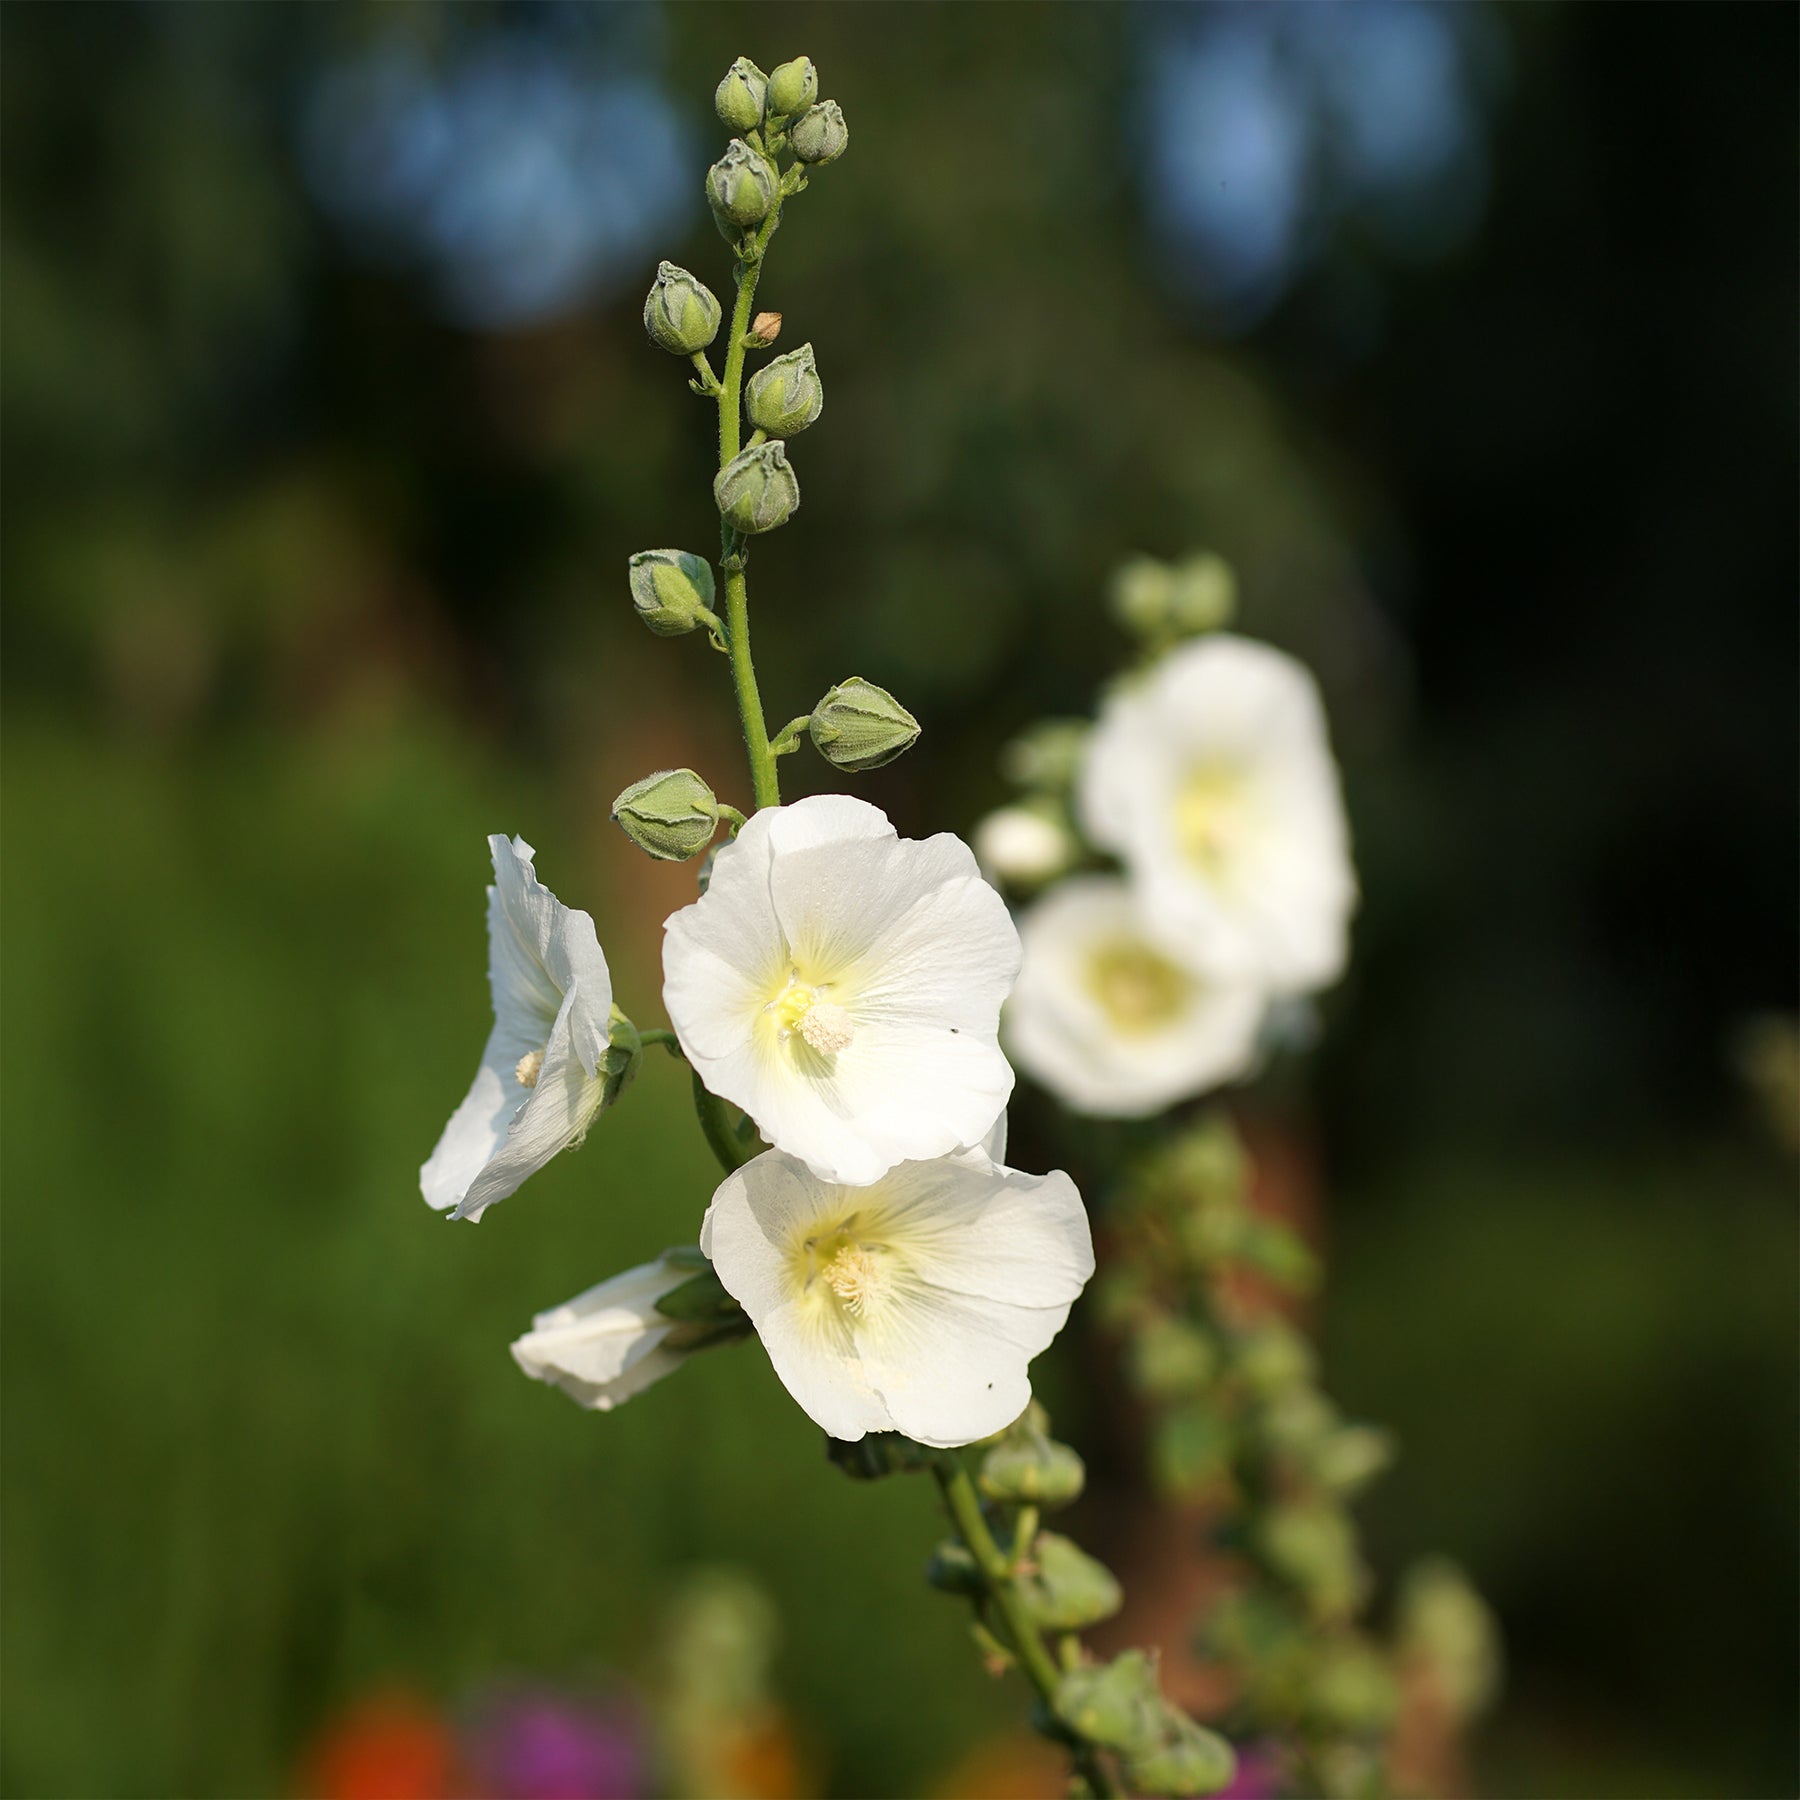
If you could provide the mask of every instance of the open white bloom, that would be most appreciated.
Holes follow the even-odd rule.
[[[1279,991],[1304,991],[1327,984],[1342,971],[1356,892],[1340,790],[1316,685],[1304,667],[1282,651],[1217,632],[1172,651],[1144,680],[1117,689],[1107,701],[1092,735],[1077,792],[1082,823],[1091,841],[1120,855],[1139,893],[1148,925],[1169,954],[1190,967],[1223,977],[1259,978]]]
[[[900,839],[880,809],[843,795],[821,795],[755,814],[717,854],[707,893],[666,921],[664,1001],[683,1050],[708,1089],[745,1110],[769,1143],[803,1160],[825,1179],[870,1184],[900,1161],[929,1159],[979,1141],[1004,1108],[1014,1077],[996,1042],[999,1008],[1019,969],[1019,939],[999,894],[981,878],[969,848],[949,833],[922,840]]]
[[[564,907],[534,876],[532,847],[520,838],[489,837],[496,881],[488,891],[489,976],[495,1020],[470,1091],[452,1116],[420,1176],[423,1195],[432,1206],[472,1220],[581,1137],[604,1101],[606,1084],[601,1062],[607,1051],[612,998],[611,978],[589,914]]]
[[[1095,1266],[1087,1217],[1073,1182],[1061,1171],[1037,1178],[1007,1169],[971,1150],[933,1161],[902,1163],[874,1185],[854,1188],[822,1180],[795,1158],[770,1150],[724,1179],[706,1215],[700,1241],[720,1280],[753,1322],[780,1379],[804,1411],[832,1437],[854,1441],[868,1432],[897,1431],[925,1444],[946,1448],[975,1441],[1011,1424],[1031,1398],[1027,1364],[1053,1340]]]
[[[526,1375],[558,1387],[585,1407],[606,1412],[680,1366],[689,1352],[668,1342],[680,1324],[656,1311],[656,1302],[695,1275],[695,1268],[661,1258],[610,1278],[561,1306],[535,1316],[532,1330],[511,1344],[512,1355]]]
[[[1143,1117],[1246,1073],[1255,1059],[1268,996],[1256,982],[1201,976],[1170,958],[1150,936],[1129,884],[1115,876],[1072,877],[1033,904],[1022,916],[1023,969],[1002,1021],[1006,1048],[1021,1067],[1076,1111],[1107,1116]]]

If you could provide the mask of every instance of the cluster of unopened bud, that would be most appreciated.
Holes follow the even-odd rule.
[[[1145,1652],[1134,1648],[1103,1665],[1081,1665],[1063,1674],[1057,1693],[1057,1710],[1064,1722],[1086,1740],[1118,1752],[1133,1793],[1160,1796],[1200,1796],[1216,1794],[1230,1785],[1235,1773],[1235,1755],[1225,1739],[1197,1724],[1162,1694],[1156,1661]]]
[[[691,769],[682,768],[656,772],[629,785],[614,801],[611,817],[639,847],[658,860],[683,861],[700,854],[711,842],[721,813],[712,788]]]
[[[817,167],[836,160],[847,146],[848,132],[842,109],[832,100],[819,101],[819,73],[809,57],[802,56],[783,63],[767,74],[748,58],[738,57],[715,90],[715,109],[722,122],[737,135],[707,176],[707,197],[724,235],[734,239],[760,225],[779,203],[786,190],[774,158],[784,142],[798,164]]]
[[[1115,617],[1132,633],[1153,643],[1191,636],[1228,625],[1236,611],[1236,578],[1228,563],[1213,553],[1198,552],[1172,565],[1147,557],[1135,557],[1121,566],[1111,579],[1110,598]]]

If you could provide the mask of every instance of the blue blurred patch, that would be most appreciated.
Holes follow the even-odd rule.
[[[437,57],[399,31],[322,71],[307,90],[301,129],[302,162],[309,189],[364,261],[424,274],[437,309],[451,322],[477,330],[507,331],[557,318],[643,276],[650,249],[699,202],[688,135],[657,85],[632,54],[602,34],[579,37],[545,28],[535,10],[524,21],[483,28]]]
[[[1255,5],[1224,3],[1147,9],[1142,160],[1148,217],[1180,280],[1226,329],[1244,329],[1261,318],[1328,249],[1339,230],[1352,225],[1390,251],[1413,256],[1437,255],[1461,239],[1478,220],[1487,187],[1487,107],[1503,73],[1504,43],[1481,0],[1453,6],[1426,0],[1269,0]]]

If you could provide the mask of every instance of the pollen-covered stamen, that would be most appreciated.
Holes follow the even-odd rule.
[[[848,1047],[854,1036],[852,1017],[844,1007],[823,997],[821,989],[802,982],[796,972],[789,977],[788,985],[764,1010],[773,1014],[778,1030],[783,1038],[796,1031],[810,1049],[821,1054],[833,1054]]]
[[[514,1079],[522,1086],[528,1089],[535,1089],[543,1066],[545,1052],[541,1047],[530,1051],[520,1057],[514,1068]]]
[[[851,1240],[841,1243],[832,1257],[820,1268],[820,1275],[852,1315],[861,1317],[871,1302],[877,1299],[886,1287],[888,1274],[883,1261],[885,1253],[880,1245],[871,1246]]]

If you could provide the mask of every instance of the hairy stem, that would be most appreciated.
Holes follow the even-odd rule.
[[[980,1501],[964,1463],[955,1452],[943,1452],[933,1458],[931,1466],[952,1521],[979,1569],[994,1609],[1004,1625],[1009,1646],[1051,1718],[1057,1717],[1058,1669],[1018,1593],[1013,1562],[998,1545],[982,1513]],[[1069,1746],[1074,1766],[1095,1796],[1115,1797],[1122,1793],[1093,1745],[1079,1743]]]
[[[747,1144],[741,1139],[725,1103],[707,1089],[697,1068],[693,1073],[693,1093],[695,1110],[708,1145],[727,1174],[741,1167],[758,1152],[754,1142]]]
[[[725,574],[725,632],[756,808],[780,805],[778,769],[769,739],[749,641],[747,586],[744,571],[745,541],[726,526],[722,564]],[[718,390],[719,426],[719,460],[721,469],[739,453],[741,438],[741,398],[747,336],[764,247],[778,219],[777,210],[757,233],[751,247],[755,254],[739,261],[736,272],[737,294],[728,339],[724,374]]]

